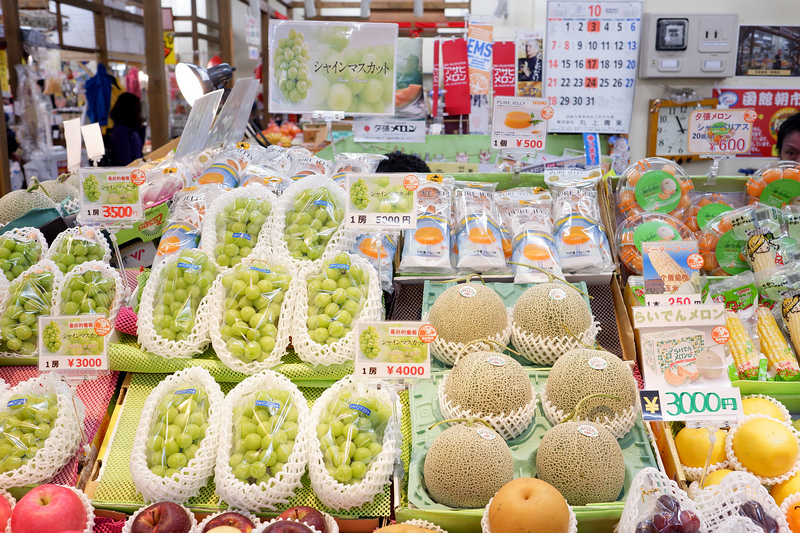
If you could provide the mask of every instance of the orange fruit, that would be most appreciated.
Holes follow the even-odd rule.
[[[790,530],[794,533],[800,533],[800,502],[795,504],[788,507],[786,516],[789,526]]]

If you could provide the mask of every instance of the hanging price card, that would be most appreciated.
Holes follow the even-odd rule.
[[[758,116],[754,109],[721,109],[719,110],[697,110],[691,113],[690,117],[688,143],[688,152],[696,154],[723,155],[749,153],[751,145],[752,126]]]
[[[547,101],[542,98],[520,97],[495,97],[493,102],[494,108],[493,112],[491,146],[497,149],[512,151],[537,151],[544,150],[548,122],[553,116],[553,108],[547,105]]]
[[[430,344],[436,339],[436,330],[432,325],[422,322],[356,322],[355,330],[357,346],[355,362],[355,375],[373,379],[394,379],[403,380],[411,378],[420,379],[430,379]]]
[[[345,225],[349,228],[372,228],[392,230],[416,228],[417,206],[417,190],[421,181],[416,174],[362,174],[355,173],[346,175],[346,188],[349,199],[346,208]]]
[[[64,373],[79,373],[85,371],[108,371],[108,358],[107,351],[108,341],[112,328],[110,321],[104,315],[90,314],[88,315],[62,316],[39,316],[39,337],[38,341],[39,353],[38,363],[40,371],[54,371]]]
[[[640,390],[642,416],[645,421],[666,421],[681,420],[685,421],[732,422],[743,418],[740,390],[734,387],[718,387],[688,390]]]
[[[548,1],[548,15],[545,50],[546,57],[544,81],[544,93],[550,106],[555,109],[555,117],[548,126],[551,132],[581,133],[588,131],[599,133],[629,133],[638,64],[642,5],[641,1],[552,1]]]
[[[81,188],[80,201],[81,206],[78,216],[79,224],[97,224],[108,223],[117,224],[143,220],[143,210],[139,187],[145,183],[145,175],[142,170],[124,167],[117,168],[83,168],[79,170]]]

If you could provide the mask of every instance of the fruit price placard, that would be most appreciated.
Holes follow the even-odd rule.
[[[417,174],[353,174],[346,174],[346,189],[349,197],[346,208],[345,223],[346,227],[359,229],[363,228],[395,230],[416,228],[417,216],[417,192],[420,180]]]
[[[712,388],[684,390],[679,389],[671,390],[640,390],[642,416],[645,421],[679,421],[731,422],[745,418],[742,409],[740,390],[735,387],[716,387]]]
[[[548,122],[553,116],[553,108],[547,105],[547,101],[543,98],[521,97],[494,97],[493,112],[491,146],[496,149],[511,151],[539,151],[544,150]]]
[[[752,126],[758,116],[754,109],[718,109],[716,110],[697,110],[691,113],[689,122],[688,151],[695,154],[720,155],[730,155],[750,153],[752,130]]]
[[[142,170],[123,167],[117,168],[83,168],[79,170],[81,191],[78,221],[82,224],[125,224],[143,220],[143,207],[139,187],[145,183],[145,174]]]
[[[86,315],[56,316],[39,316],[39,370],[66,373],[72,373],[90,371],[108,371],[108,359],[107,350],[109,335],[112,330],[111,322],[102,314],[88,314]]]
[[[544,95],[555,110],[555,118],[550,125],[550,132],[578,133],[589,132],[608,134],[629,132],[633,99],[638,70],[642,1],[549,1],[545,48]]]
[[[433,326],[424,322],[393,322],[357,322],[355,328],[356,339],[358,344],[355,361],[355,375],[370,379],[391,380],[426,379],[430,378],[430,344],[436,339],[436,331]]]
[[[382,23],[328,22],[271,20],[269,30],[269,111],[275,113],[344,112],[348,115],[393,115],[395,108],[395,65],[398,30],[397,24]]]

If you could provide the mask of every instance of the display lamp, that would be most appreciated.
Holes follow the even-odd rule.
[[[178,63],[175,72],[178,86],[184,98],[191,107],[197,99],[217,89],[221,88],[231,80],[235,69],[225,62],[207,69],[201,67],[190,63]]]

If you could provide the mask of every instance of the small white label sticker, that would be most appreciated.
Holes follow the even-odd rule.
[[[491,440],[495,439],[497,435],[491,429],[484,427],[478,427],[477,430],[477,434],[481,437],[486,440]]]
[[[578,432],[585,436],[594,438],[598,436],[599,432],[597,428],[591,425],[583,424],[578,427]]]
[[[606,368],[608,364],[606,360],[601,357],[597,356],[589,359],[588,364],[592,369],[598,370],[602,370]]]
[[[501,356],[497,355],[492,355],[487,357],[486,361],[490,364],[494,366],[500,367],[505,366],[506,362]]]
[[[553,288],[549,293],[549,297],[554,300],[563,300],[566,296],[566,295],[565,291],[559,288]]]
[[[465,297],[472,297],[476,295],[477,294],[477,290],[473,287],[468,285],[465,285],[459,289],[459,294]]]

